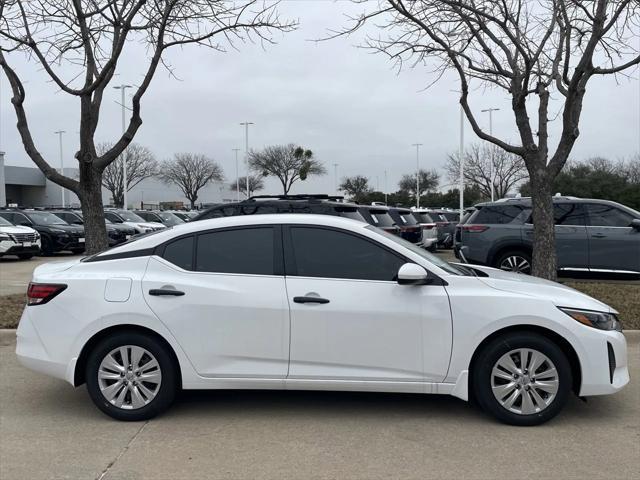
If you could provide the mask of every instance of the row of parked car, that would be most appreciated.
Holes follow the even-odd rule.
[[[452,247],[456,223],[460,220],[456,211],[431,209],[411,209],[399,207],[390,207],[383,204],[364,205],[342,202],[342,197],[323,195],[284,195],[268,196],[256,196],[241,202],[217,205],[205,210],[195,217],[193,221],[231,216],[276,213],[304,213],[340,216],[361,221],[380,228],[385,231],[397,235],[418,246],[432,251],[439,247]]]
[[[82,211],[73,209],[30,209],[2,208],[0,212],[0,256],[15,255],[22,259],[29,259],[38,254],[49,255],[62,251],[69,251],[78,255],[85,251],[85,238]],[[191,220],[196,214],[195,212],[171,211],[156,212],[152,211],[134,211],[114,209],[106,209],[104,213],[109,247],[121,244],[136,235],[159,230]]]

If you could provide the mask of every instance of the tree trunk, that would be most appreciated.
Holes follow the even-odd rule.
[[[532,274],[535,276],[555,281],[557,277],[557,269],[555,239],[553,204],[550,181],[548,180],[546,171],[536,171],[531,177],[532,198],[534,233],[532,263]]]
[[[102,198],[101,183],[101,175],[93,169],[91,165],[81,165],[80,174],[81,181],[78,193],[81,202],[84,224],[86,248],[86,254],[93,254],[105,250],[108,246]]]

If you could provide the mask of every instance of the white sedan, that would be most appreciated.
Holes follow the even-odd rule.
[[[614,310],[599,301],[559,284],[489,268],[448,264],[406,241],[360,222],[332,216],[291,214],[232,217],[188,223],[155,233],[85,259],[39,266],[28,289],[28,302],[18,328],[17,354],[23,365],[77,385],[86,384],[91,397],[100,410],[119,420],[145,420],[167,409],[180,389],[254,389],[345,390],[449,394],[468,401],[472,396],[489,413],[509,424],[534,425],[549,420],[561,410],[571,392],[581,396],[612,394],[629,383],[626,343]]]

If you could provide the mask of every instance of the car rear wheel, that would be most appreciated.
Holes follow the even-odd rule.
[[[150,336],[134,332],[122,332],[104,339],[95,347],[89,356],[86,369],[86,381],[89,394],[98,408],[108,415],[118,420],[137,421],[149,419],[166,410],[174,400],[178,384],[177,369],[171,356],[166,347]]]
[[[571,389],[572,377],[570,365],[565,355],[557,345],[545,337],[533,332],[519,332],[498,337],[486,346],[479,354],[473,368],[472,383],[476,398],[483,409],[501,421],[509,424],[521,426],[531,426],[541,424],[549,420],[559,413],[566,403]]]
[[[529,253],[522,251],[509,251],[500,255],[495,263],[495,267],[505,271],[509,271],[514,273],[531,274],[531,256]]]

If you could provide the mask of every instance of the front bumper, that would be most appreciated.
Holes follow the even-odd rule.
[[[71,236],[59,237],[51,237],[52,241],[52,246],[54,251],[73,250],[84,250],[85,246],[84,237]]]
[[[629,383],[627,344],[625,337],[621,332],[611,331],[601,331],[595,330],[590,336],[591,340],[584,345],[588,348],[588,356],[581,359],[582,381],[579,393],[580,396],[590,396],[611,394],[620,390]],[[611,353],[615,363],[611,366]]]
[[[29,243],[29,245],[25,245],[25,243],[15,242],[10,240],[0,242],[0,255],[8,255],[31,254],[37,254],[40,250],[40,240],[37,240],[34,242]]]

